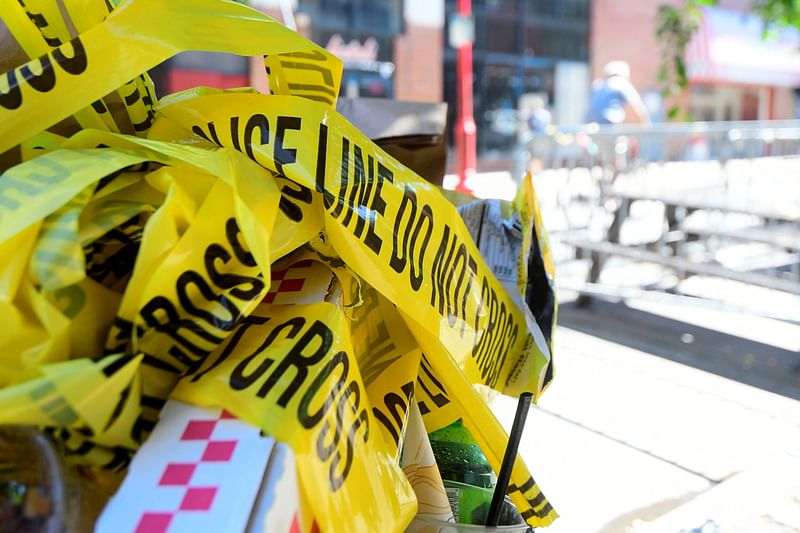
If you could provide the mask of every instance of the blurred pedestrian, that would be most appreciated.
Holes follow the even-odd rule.
[[[547,151],[547,137],[546,133],[547,129],[552,123],[552,116],[546,105],[545,99],[540,96],[534,96],[530,101],[530,110],[527,121],[529,136],[530,161],[528,169],[532,175],[537,175],[542,169],[542,157]]]
[[[528,119],[528,126],[531,132],[536,133],[543,133],[552,121],[552,116],[550,112],[547,108],[544,100],[541,96],[536,96],[531,99],[530,108],[530,113]]]
[[[596,80],[592,85],[592,92],[586,119],[586,123],[596,123],[602,125],[617,125],[627,123],[650,124],[649,113],[640,95],[630,81],[630,68],[627,62],[616,60],[604,65],[604,78]],[[639,148],[637,138],[624,135],[613,137],[605,135],[594,138],[599,159],[607,166],[612,166],[614,170],[610,178],[612,184],[618,174],[635,158]]]
[[[592,90],[589,108],[586,118],[587,123],[609,124],[634,123],[650,123],[650,117],[641,97],[630,81],[630,68],[627,62],[621,61],[611,61],[604,68],[604,77],[595,81],[592,86]]]

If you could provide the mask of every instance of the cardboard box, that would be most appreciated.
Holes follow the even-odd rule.
[[[98,533],[126,532],[147,533],[214,531],[258,533],[299,531],[299,495],[293,454],[288,447],[261,433],[258,428],[240,420],[224,410],[201,408],[170,399],[162,409],[160,419],[153,432],[134,457],[123,484],[104,509],[94,529]]]

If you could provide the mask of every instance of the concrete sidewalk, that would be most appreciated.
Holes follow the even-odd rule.
[[[770,392],[770,369],[774,369],[775,390],[794,391],[795,378],[779,379],[787,370],[780,358],[792,358],[791,350],[764,344],[763,340],[707,329],[693,332],[690,344],[679,321],[654,313],[643,323],[640,310],[629,308],[628,320],[622,311],[615,316],[602,308],[581,310],[564,305],[556,339],[556,379],[539,404],[531,410],[520,452],[538,482],[561,517],[546,531],[554,533],[627,532],[633,533],[674,532],[720,533],[725,532],[800,531],[800,401]],[[500,397],[494,409],[507,430],[514,418],[515,400]],[[800,326],[774,323],[785,345],[800,339]],[[716,345],[726,358],[708,357],[712,365],[693,364]],[[683,311],[687,322],[702,322],[701,310]],[[757,380],[758,388],[746,383],[754,367],[763,370]],[[748,367],[740,364],[745,355],[757,360]],[[605,335],[590,334],[592,327],[601,328]],[[705,330],[718,336],[703,339]],[[781,365],[759,364],[778,359]],[[763,323],[754,333],[764,335]],[[672,314],[681,317],[681,309],[672,309]],[[633,347],[629,339],[641,339]],[[741,317],[730,316],[729,324]]]

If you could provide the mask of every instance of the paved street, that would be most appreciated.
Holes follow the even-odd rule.
[[[782,345],[800,342],[800,327],[767,319],[755,319],[753,332],[743,329],[736,335],[696,325],[705,321],[720,323],[720,313],[675,306],[630,302],[648,310],[598,301],[586,311],[568,303],[562,305],[556,339],[557,377],[530,416],[521,447],[523,457],[561,516],[548,532],[657,532],[800,531],[800,400],[800,376],[787,368],[800,360],[800,354]],[[507,428],[513,419],[514,399],[500,399],[495,410]],[[743,318],[729,314],[730,326]],[[757,360],[748,367],[749,355]],[[781,390],[785,396],[765,389]],[[771,358],[780,363],[769,367]],[[775,344],[763,342],[771,336]],[[674,319],[682,314],[686,322]]]

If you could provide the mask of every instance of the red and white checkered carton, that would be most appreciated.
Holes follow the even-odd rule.
[[[223,409],[206,409],[171,400],[164,407],[154,431],[134,457],[123,484],[105,508],[95,526],[95,533],[170,533],[212,531],[259,533],[269,531],[299,533],[299,501],[294,459],[290,449],[267,436],[262,436],[259,429],[238,419]]]
[[[291,257],[286,261],[280,261],[273,268],[271,275],[271,285],[263,303],[274,304],[314,304],[325,300],[333,278],[332,270],[324,263],[307,258],[302,258],[295,261]]]

